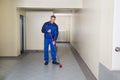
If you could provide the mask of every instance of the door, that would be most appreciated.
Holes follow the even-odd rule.
[[[115,70],[120,70],[120,0],[115,0],[115,4],[114,15],[114,22],[113,35],[113,49],[112,62],[112,69]]]

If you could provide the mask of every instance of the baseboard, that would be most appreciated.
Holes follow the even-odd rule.
[[[39,53],[44,52],[44,50],[25,50],[21,53]]]
[[[27,53],[43,53],[45,51],[43,50],[25,50],[20,52],[22,53],[18,56],[0,56],[0,59],[9,59],[7,60],[11,59],[9,60],[14,59],[20,59],[25,56],[29,54]]]
[[[27,55],[28,54],[21,54],[17,56],[0,56],[0,59],[3,60],[15,60],[13,59],[17,60],[15,59],[20,59]]]
[[[70,47],[73,53],[73,54],[75,57],[79,65],[87,79],[88,80],[98,80],[96,78],[88,67],[87,65],[83,60],[75,48],[70,44]]]
[[[71,43],[68,41],[58,41],[55,43]]]

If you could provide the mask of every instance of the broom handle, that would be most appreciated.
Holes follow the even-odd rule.
[[[50,36],[52,40],[52,43],[54,41],[52,35],[50,31]],[[55,46],[55,45],[54,44],[54,46]]]
[[[52,35],[50,31],[50,36],[52,40],[53,41],[54,41]],[[62,66],[62,64],[60,63],[59,64],[60,69]],[[60,62],[59,58],[57,55],[58,59],[59,63]],[[56,47],[56,45],[52,45],[54,46],[55,49]]]
[[[50,36],[52,40],[53,41],[54,41],[52,35],[50,31]]]

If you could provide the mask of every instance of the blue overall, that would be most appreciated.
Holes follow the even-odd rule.
[[[44,24],[41,31],[44,33],[44,61],[47,62],[49,61],[49,56],[48,52],[49,46],[50,44],[51,53],[52,59],[55,63],[56,61],[56,48],[53,44],[52,41],[51,36],[52,35],[53,40],[56,41],[58,37],[58,27],[56,23],[51,23],[50,21],[45,23]],[[51,35],[50,34],[48,31],[49,30],[51,30]]]

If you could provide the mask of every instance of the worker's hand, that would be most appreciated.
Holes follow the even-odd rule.
[[[48,32],[51,33],[51,30],[49,28]]]
[[[53,41],[52,44],[55,45],[56,43],[57,42]]]

